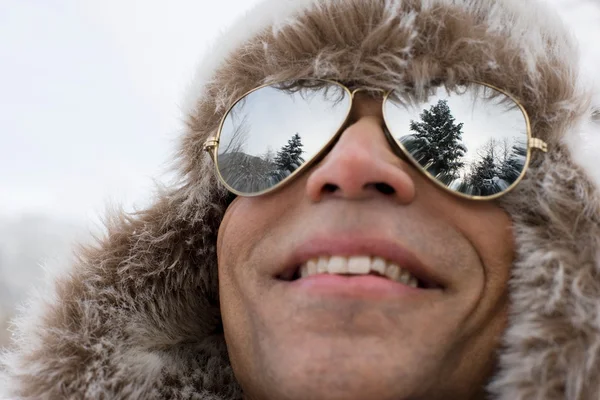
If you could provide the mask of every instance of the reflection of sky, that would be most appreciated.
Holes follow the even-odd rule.
[[[240,130],[249,132],[247,138],[242,139],[245,145],[243,149],[245,153],[257,156],[263,155],[270,149],[275,153],[285,145],[294,134],[299,133],[303,144],[303,158],[307,159],[322,148],[323,144],[334,135],[345,119],[349,105],[349,97],[343,89],[339,88],[330,89],[326,96],[324,90],[306,97],[297,92],[293,93],[282,91],[267,87],[256,91],[252,93],[234,107],[233,111],[225,122],[221,139],[223,144],[228,143],[231,139],[234,124],[238,125],[246,117],[245,125]],[[340,96],[344,96],[340,102]]]
[[[444,88],[438,88],[435,94],[429,97],[427,102],[415,106],[409,105],[395,105],[390,102],[386,104],[385,114],[389,124],[389,128],[393,136],[397,138],[415,133],[409,129],[411,120],[421,122],[420,115],[424,109],[428,110],[440,100],[446,99],[457,124],[463,122],[462,135],[462,141],[468,150],[463,160],[468,164],[476,159],[478,151],[492,138],[501,143],[506,138],[511,146],[517,142],[523,145],[527,144],[527,130],[524,115],[513,101],[501,101],[507,97],[502,95],[488,100],[483,97],[484,92],[472,90],[448,94]],[[484,93],[489,95],[489,90]]]
[[[324,143],[336,132],[346,116],[348,105],[347,95],[341,102],[334,102],[329,99],[338,99],[346,92],[336,89],[326,97],[323,90],[306,97],[297,92],[288,93],[270,88],[264,88],[250,94],[245,100],[237,104],[232,113],[233,117],[228,118],[225,123],[222,136],[222,143],[226,144],[231,138],[233,122],[238,125],[242,119],[247,118],[244,125],[248,136],[243,140],[245,153],[262,157],[269,149],[275,153],[284,146],[295,133],[299,133],[302,140],[304,153],[302,158],[307,159],[321,149]],[[439,88],[435,94],[429,97],[428,102],[413,106],[409,105],[395,106],[389,101],[386,105],[386,117],[391,132],[396,138],[412,133],[409,128],[411,120],[420,121],[420,115],[424,109],[428,109],[442,99],[446,99],[457,124],[463,122],[462,140],[468,151],[463,159],[466,163],[465,168],[476,159],[478,151],[492,138],[500,142],[507,138],[510,148],[517,141],[522,144],[526,144],[526,126],[523,114],[513,102],[503,101],[505,95],[487,100],[483,97],[484,91],[470,90],[461,94],[453,93],[449,96],[444,88]]]

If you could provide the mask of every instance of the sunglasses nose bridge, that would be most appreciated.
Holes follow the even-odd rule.
[[[359,87],[352,89],[350,92],[353,98],[358,93],[364,92],[371,93],[380,93],[384,96],[387,92],[386,90],[377,88],[376,89],[372,89],[363,87]]]
[[[347,129],[363,117],[374,116],[380,120],[380,124],[384,135],[392,148],[393,153],[397,151],[395,143],[389,134],[383,115],[384,102],[389,92],[382,89],[369,89],[360,87],[349,90],[351,102],[346,118],[344,122],[337,131],[333,141],[328,148],[327,154],[334,147]],[[398,154],[403,160],[405,155]],[[376,93],[380,95],[377,97],[372,95]],[[321,157],[326,156],[323,153]],[[365,97],[361,96],[365,93]]]
[[[378,89],[378,90],[362,88],[357,88],[351,91],[351,105],[348,116],[345,122],[344,128],[346,128],[353,123],[357,122],[361,118],[367,116],[374,116],[378,118],[382,121],[382,128],[383,126],[383,105],[386,94],[385,90]]]

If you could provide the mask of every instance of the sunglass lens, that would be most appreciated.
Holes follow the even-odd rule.
[[[520,106],[508,95],[485,85],[473,84],[449,91],[443,87],[437,87],[420,96],[404,93],[391,92],[384,105],[385,122],[391,135],[397,142],[402,150],[437,183],[466,197],[495,197],[509,190],[518,183],[525,170],[528,158],[528,121]]]
[[[222,178],[231,189],[241,195],[256,195],[275,187],[293,174],[302,166],[312,161],[315,157],[327,144],[344,123],[350,108],[351,96],[345,88],[332,82],[316,80],[301,80],[262,87],[249,93],[239,100],[229,111],[223,120],[219,140],[217,165]]]

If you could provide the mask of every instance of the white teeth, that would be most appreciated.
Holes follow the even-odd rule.
[[[396,264],[388,262],[381,257],[357,256],[346,257],[342,256],[321,256],[321,257],[310,260],[300,267],[300,275],[302,278],[314,275],[327,273],[332,274],[342,274],[365,275],[372,272],[376,272],[393,280],[415,288],[418,287],[419,280],[408,271],[403,269]]]
[[[309,276],[309,270],[307,264],[305,264],[300,267],[300,274],[301,278],[304,278]]]
[[[313,275],[317,273],[317,261],[315,260],[310,260],[305,264],[307,267],[307,272],[309,275]]]
[[[343,274],[348,272],[348,267],[347,258],[338,256],[334,256],[332,257],[331,257],[328,264],[327,269],[328,272],[334,274]]]
[[[328,269],[329,257],[325,257],[323,256],[318,259],[317,268],[317,273],[327,273],[328,271]]]
[[[371,270],[377,272],[382,275],[385,275],[386,265],[387,263],[383,258],[379,257],[374,257],[371,264]]]
[[[399,276],[401,275],[401,271],[399,267],[396,265],[392,264],[388,264],[386,268],[385,275],[391,279],[397,281],[398,281]]]
[[[367,274],[370,272],[370,268],[371,262],[370,257],[366,256],[360,257],[352,257],[348,259],[348,273],[353,274]]]

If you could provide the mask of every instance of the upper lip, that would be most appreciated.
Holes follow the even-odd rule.
[[[366,255],[379,257],[396,264],[401,268],[406,270],[430,287],[446,287],[440,277],[435,275],[430,267],[423,263],[414,253],[395,241],[384,238],[353,236],[340,236],[329,235],[313,237],[302,243],[291,252],[278,275],[282,276],[285,271],[295,270],[308,261],[323,256],[345,256]]]

